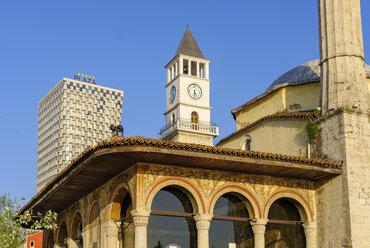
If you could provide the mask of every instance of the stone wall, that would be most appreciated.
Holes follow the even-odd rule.
[[[337,161],[343,161],[343,174],[336,178],[319,186],[316,194],[317,210],[318,242],[321,247],[370,247],[369,224],[370,226],[370,154],[370,130],[369,117],[367,114],[350,111],[337,110],[336,112],[327,115],[319,124],[320,134],[316,141],[315,151],[317,156]]]

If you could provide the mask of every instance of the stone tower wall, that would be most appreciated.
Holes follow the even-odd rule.
[[[319,186],[317,190],[318,247],[357,247],[361,248],[370,247],[370,152],[369,95],[366,80],[363,47],[360,4],[360,0],[319,0],[320,37],[321,69],[321,102],[323,117],[319,124],[320,134],[316,143],[316,154],[327,159],[338,161],[343,161],[343,171],[342,175]]]
[[[318,243],[319,247],[370,247],[369,224],[370,226],[370,154],[370,131],[369,116],[365,114],[339,110],[334,113],[325,117],[319,125],[321,131],[316,143],[316,151],[318,156],[338,161],[343,161],[343,174],[336,178],[319,186],[317,190],[317,211]]]

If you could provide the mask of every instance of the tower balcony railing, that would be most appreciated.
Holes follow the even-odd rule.
[[[219,131],[218,126],[217,126],[213,123],[205,122],[201,122],[195,123],[190,121],[192,120],[188,119],[178,119],[171,123],[167,123],[167,125],[161,128],[158,139],[162,139],[166,137],[173,132],[177,130],[191,131],[192,132],[206,134],[217,136],[219,135]]]

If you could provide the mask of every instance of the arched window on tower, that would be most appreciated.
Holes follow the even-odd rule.
[[[171,124],[174,124],[176,120],[175,118],[175,114],[173,113],[171,117]]]
[[[192,128],[194,130],[198,130],[199,118],[199,116],[197,112],[193,111],[191,114],[191,118]]]
[[[251,145],[252,139],[250,135],[246,135],[246,136],[242,141],[241,145],[241,149],[244,150],[250,151],[251,149]]]

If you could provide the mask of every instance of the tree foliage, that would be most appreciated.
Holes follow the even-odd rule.
[[[0,195],[0,248],[18,248],[24,243],[26,239],[25,230],[22,226],[29,226],[33,229],[56,229],[56,222],[57,214],[50,211],[43,213],[33,213],[33,211],[26,211],[21,215],[17,214],[20,209],[20,202],[25,199],[11,198],[9,194]]]

